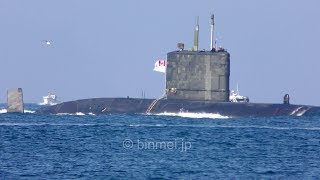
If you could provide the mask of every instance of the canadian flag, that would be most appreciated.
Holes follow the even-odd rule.
[[[166,73],[166,60],[157,60],[155,63],[154,67],[154,71],[165,73]]]

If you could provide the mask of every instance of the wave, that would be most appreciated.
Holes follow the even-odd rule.
[[[153,115],[168,116],[176,116],[190,118],[203,118],[220,119],[224,119],[229,118],[231,117],[220,115],[221,114],[209,113],[195,113],[187,112],[171,113],[166,112],[162,113],[155,114]]]
[[[36,112],[32,110],[28,110],[26,109],[25,108],[24,113],[34,113]],[[0,114],[7,113],[7,109],[0,109]]]
[[[94,113],[90,112],[86,114],[81,112],[77,112],[75,113],[59,113],[56,115],[75,115],[79,116],[90,115],[95,115]],[[26,109],[25,108],[24,113],[30,113],[32,114],[36,112],[34,110],[30,110]],[[0,114],[2,114],[7,113],[7,109],[3,108],[5,109],[0,109]]]
[[[48,106],[57,105],[59,103],[50,103],[50,104],[42,102],[43,103],[38,103],[38,105],[47,105]]]
[[[47,123],[41,122],[33,123],[28,123],[8,122],[0,122],[0,126],[98,126],[119,126],[140,127],[181,127],[202,128],[216,128],[237,129],[270,129],[282,131],[300,130],[309,131],[320,131],[320,127],[287,127],[267,126],[253,126],[251,125],[245,126],[221,125],[191,125],[187,124],[183,125],[183,124],[179,125],[165,124],[128,124],[130,125],[124,124],[119,124],[99,123]]]
[[[208,127],[221,128],[233,128],[250,129],[250,128],[257,129],[265,129],[282,130],[305,130],[316,131],[320,131],[320,127],[285,127],[269,126],[254,126],[248,125],[250,126],[210,126]]]
[[[29,110],[24,110],[24,113],[35,113],[35,111]]]
[[[202,128],[218,128],[237,129],[264,129],[283,130],[301,130],[316,131],[320,131],[320,127],[285,127],[267,126],[252,126],[250,125],[246,126],[242,126],[224,125],[180,125],[162,124],[131,124],[128,126],[133,127],[183,127]]]
[[[58,113],[55,115],[75,115],[79,116],[90,115],[97,115],[93,113],[91,112],[90,112],[86,114],[82,112],[77,112],[75,113]]]
[[[2,123],[0,121],[0,126],[93,126],[100,125],[104,125],[106,124],[102,124],[86,123],[6,123],[8,122]]]

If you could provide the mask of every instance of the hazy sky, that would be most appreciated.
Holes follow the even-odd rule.
[[[210,25],[210,14],[215,13],[215,30],[220,43],[231,53],[231,74],[230,88],[235,89],[238,82],[241,94],[249,96],[252,102],[281,102],[284,94],[289,92],[292,103],[319,105],[320,81],[320,59],[318,54],[320,50],[320,0],[314,0],[208,0],[195,1],[177,0],[163,0],[159,1],[141,0],[0,0],[0,102],[6,102],[6,89],[19,87],[23,88],[25,102],[41,102],[43,96],[49,91],[55,92],[62,101],[95,97],[141,97],[141,91],[145,89],[147,97],[157,97],[162,94],[164,87],[164,75],[153,71],[154,62],[158,59],[165,59],[167,52],[175,50],[177,42],[184,42],[187,50],[192,47],[194,25],[196,16],[200,17],[200,49],[209,49]],[[46,46],[43,40],[52,40],[52,46]]]

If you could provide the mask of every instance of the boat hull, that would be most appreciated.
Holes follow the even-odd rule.
[[[239,103],[223,102],[201,101],[161,99],[151,108],[150,113],[152,114],[156,114],[165,112],[170,113],[189,112],[194,113],[212,113],[219,114],[223,116],[234,117],[262,117],[288,115],[299,116],[317,113],[320,113],[320,107],[304,105],[276,104],[252,103]],[[87,99],[65,102],[53,106],[40,108],[35,112],[42,114],[50,114],[73,113],[81,112],[86,114],[89,113],[98,114],[121,113],[146,113],[147,110],[154,101],[154,99],[123,98],[94,98],[92,99]]]

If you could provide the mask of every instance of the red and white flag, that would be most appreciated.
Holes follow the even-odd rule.
[[[154,71],[163,72],[161,73],[166,73],[166,60],[157,60],[154,67]]]

